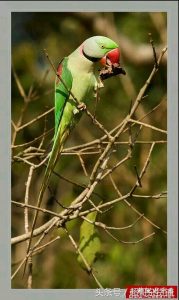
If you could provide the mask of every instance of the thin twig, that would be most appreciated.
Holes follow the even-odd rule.
[[[80,256],[82,260],[85,265],[87,271],[89,275],[93,275],[92,276],[96,282],[99,288],[103,288],[102,284],[99,281],[95,275],[93,271],[91,266],[88,263],[83,254],[80,250],[72,236],[66,228],[64,228],[64,229],[68,236],[73,246],[77,252]]]
[[[158,69],[159,66],[157,60],[156,50],[154,44],[154,42],[152,38],[152,34],[150,33],[148,34],[150,38],[150,42],[152,47],[154,59],[154,61],[156,69]]]

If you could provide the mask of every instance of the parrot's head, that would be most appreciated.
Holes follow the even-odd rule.
[[[115,56],[115,60],[119,62],[119,55],[120,57],[118,46],[114,41],[106,37],[102,36],[94,36],[90,38],[86,39],[82,45],[82,51],[83,55],[92,61],[99,61],[103,58],[104,58],[102,62],[101,63],[105,64],[105,60],[107,59],[107,54],[109,57],[108,59],[110,59],[110,56],[114,58]],[[115,49],[115,54],[113,53],[112,55],[112,51],[114,51]]]

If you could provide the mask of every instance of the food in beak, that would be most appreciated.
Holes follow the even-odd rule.
[[[119,75],[121,74],[125,75],[126,73],[124,69],[120,66],[120,51],[117,47],[116,49],[111,50],[108,54],[101,59],[100,62],[104,67],[101,69],[99,74],[102,81],[113,76]]]

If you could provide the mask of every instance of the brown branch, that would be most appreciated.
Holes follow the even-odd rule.
[[[52,108],[47,111],[36,117],[30,121],[25,124],[18,127],[17,130],[18,131],[19,131],[30,125],[31,125],[44,117],[54,111],[54,108]],[[43,135],[44,137],[44,134]]]
[[[133,119],[130,119],[129,122],[130,122],[141,125],[156,131],[167,134],[167,131],[156,127],[149,124],[144,123]]]

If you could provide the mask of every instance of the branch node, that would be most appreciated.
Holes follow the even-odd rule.
[[[154,42],[152,38],[152,34],[150,33],[148,33],[150,40],[151,45],[152,47],[154,59],[154,65],[156,70],[158,70],[159,66],[159,65],[157,61],[156,48],[155,50]]]

